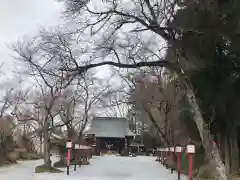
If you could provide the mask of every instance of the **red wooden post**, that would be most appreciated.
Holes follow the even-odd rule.
[[[70,153],[71,149],[69,148],[68,147],[67,156],[67,166],[71,165],[70,164]]]
[[[187,151],[189,158],[189,180],[193,180],[193,176],[192,172],[193,168],[193,162],[192,157],[193,159],[193,155],[195,152],[195,146],[192,144],[188,144],[187,147]]]
[[[181,154],[179,151],[177,154],[177,159],[178,163],[177,161],[177,166],[178,170],[177,168],[178,174],[178,180],[180,180],[180,175],[181,169],[180,168],[181,164],[180,160],[181,162],[180,158]]]
[[[192,180],[193,179],[192,172],[192,154],[191,153],[187,154],[189,155],[189,180]]]
[[[180,162],[181,164],[180,160],[182,160],[180,158],[182,150],[182,147],[178,145],[177,145],[175,149],[175,151],[177,154],[177,166],[178,180],[180,180],[180,171],[181,173],[180,167]]]
[[[69,171],[70,161],[71,154],[69,153],[71,153],[72,143],[70,140],[67,142],[66,141],[66,146],[68,150],[67,153],[67,158],[66,156],[67,164],[67,175],[69,175]]]

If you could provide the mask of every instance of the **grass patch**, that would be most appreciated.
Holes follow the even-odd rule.
[[[52,173],[59,173],[64,172],[56,168],[52,167],[49,168],[48,166],[44,165],[39,165],[41,166],[37,166],[35,169],[35,173],[43,173],[47,172]]]
[[[56,162],[52,165],[57,168],[62,168],[66,167],[66,163],[65,160],[60,160]]]

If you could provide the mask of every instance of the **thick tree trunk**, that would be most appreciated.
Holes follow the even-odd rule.
[[[168,120],[168,115],[165,111],[165,115],[164,126],[164,133],[167,141],[169,141],[169,133]]]
[[[85,129],[88,122],[88,112],[86,111],[85,113],[84,122],[80,129],[78,136],[78,140],[81,144],[82,143],[83,137],[83,133]]]
[[[229,155],[228,140],[226,136],[224,138],[224,152],[225,166],[227,176],[229,176],[230,172],[230,164]]]
[[[43,144],[43,140],[42,133],[40,135],[40,155],[43,155],[43,147],[42,149]]]
[[[67,125],[67,132],[68,138],[72,139],[74,136],[74,131],[72,127],[70,126],[69,128]]]
[[[231,173],[234,169],[234,153],[233,140],[233,136],[230,136],[229,143],[230,158],[230,171]]]
[[[188,87],[187,90],[187,98],[190,105],[192,109],[193,116],[193,120],[194,120],[199,132],[199,133],[202,143],[203,146],[207,155],[208,155],[210,160],[215,164],[216,170],[217,179],[220,180],[227,180],[226,172],[225,167],[221,159],[220,154],[217,147],[213,145],[213,141],[210,135],[210,131],[207,127],[202,115],[195,96],[191,87]]]
[[[237,171],[239,168],[239,153],[238,142],[237,131],[235,131],[234,140],[234,148],[235,160],[235,164]]]
[[[238,152],[237,140],[236,133],[234,130],[230,139],[230,146],[231,162],[231,170],[232,172],[238,169],[238,155],[237,150]]]
[[[44,142],[44,165],[50,168],[51,167],[50,154],[50,139],[48,131],[48,124],[46,121],[44,124],[43,134]]]
[[[4,162],[5,156],[4,149],[1,145],[0,143],[0,167]]]

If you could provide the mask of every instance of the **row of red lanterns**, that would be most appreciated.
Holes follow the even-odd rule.
[[[159,148],[157,149],[158,153],[159,162],[163,164],[164,165],[168,168],[167,166],[169,165],[165,164],[164,164],[164,160],[167,156],[168,157],[169,152],[170,152],[170,156],[173,161],[174,155],[175,152],[177,155],[177,168],[178,180],[180,180],[180,174],[181,176],[180,169],[180,160],[181,152],[182,154],[184,147],[182,146],[178,146],[178,145],[176,146],[174,148],[174,146],[166,148]],[[189,162],[189,180],[192,180],[193,178],[192,170],[193,168],[193,157],[192,159],[194,152],[195,154],[195,145],[191,144],[188,144],[186,147],[186,153],[188,154]],[[171,172],[173,175],[173,168],[171,168]]]

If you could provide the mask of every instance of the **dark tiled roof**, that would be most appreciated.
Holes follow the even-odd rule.
[[[135,134],[129,129],[128,122],[126,118],[112,117],[95,117],[92,121],[91,125],[89,130],[84,133],[87,134],[95,134],[95,137],[110,137],[119,138],[123,138],[126,136],[134,136]]]

